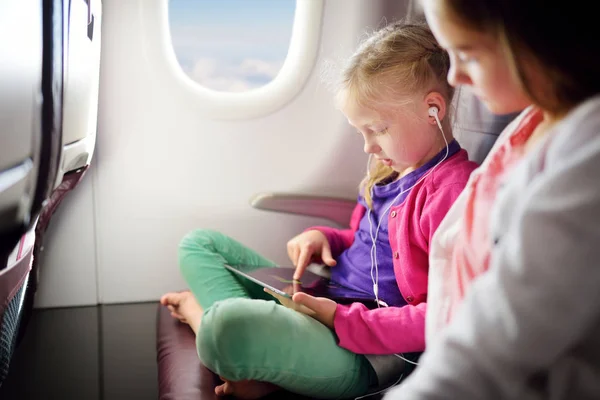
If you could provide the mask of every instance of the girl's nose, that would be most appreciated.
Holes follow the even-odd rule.
[[[449,69],[447,79],[451,86],[456,87],[459,85],[471,85],[471,80],[468,75],[463,71],[454,63],[452,63]]]
[[[365,141],[364,146],[364,152],[368,154],[375,154],[379,152],[380,150],[379,146],[376,144],[369,141]]]

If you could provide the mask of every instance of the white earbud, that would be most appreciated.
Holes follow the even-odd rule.
[[[439,120],[438,114],[439,110],[438,110],[437,106],[430,106],[428,110],[428,115],[434,118],[440,130],[443,134],[443,130],[440,119]]]

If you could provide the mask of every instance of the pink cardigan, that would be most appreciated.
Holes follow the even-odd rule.
[[[398,286],[408,305],[401,307],[389,307],[370,310],[362,304],[354,303],[348,306],[338,305],[335,313],[334,326],[340,346],[358,354],[387,354],[423,351],[425,347],[425,316],[427,296],[429,243],[434,232],[466,184],[470,174],[478,165],[470,161],[465,150],[459,152],[442,163],[411,190],[403,203],[390,208],[388,215],[389,239],[393,255],[394,270]],[[349,229],[342,230],[324,226],[311,227],[324,233],[328,239],[334,259],[353,244],[355,233],[366,211],[362,205],[357,204],[352,215]]]

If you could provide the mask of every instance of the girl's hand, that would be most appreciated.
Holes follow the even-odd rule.
[[[334,319],[337,306],[336,302],[330,299],[321,297],[314,297],[302,292],[298,292],[293,295],[292,299],[294,303],[301,307],[297,308],[297,311],[304,313],[314,318],[331,329],[334,329]],[[305,310],[310,310],[310,312],[306,312]]]
[[[287,244],[288,255],[290,259],[295,267],[294,279],[300,279],[306,268],[314,257],[320,256],[321,260],[327,265],[331,267],[336,265],[336,261],[333,259],[330,246],[326,237],[323,233],[317,230],[311,230],[302,233],[291,239]]]
[[[278,300],[279,300],[280,304],[286,307],[302,313],[310,316],[314,316],[314,311],[295,302],[289,297],[285,297],[275,292],[274,292],[267,288],[264,288],[263,290]]]

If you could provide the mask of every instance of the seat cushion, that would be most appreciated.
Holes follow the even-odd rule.
[[[206,368],[200,361],[197,355],[195,343],[195,337],[191,329],[185,324],[181,323],[170,315],[168,308],[159,304],[157,320],[157,353],[159,388],[159,400],[225,400],[225,398],[216,396],[214,390],[216,385],[221,383],[219,377]],[[309,400],[308,398],[286,392],[278,392],[265,397],[265,400]]]
[[[214,392],[215,387],[221,380],[214,374],[201,364],[196,352],[195,337],[191,329],[171,316],[168,308],[159,304],[157,323],[157,353],[159,388],[159,400],[166,400],[206,400],[219,399]]]
[[[521,111],[502,115],[491,113],[483,103],[468,89],[462,88],[458,90],[453,100],[456,113],[453,128],[454,137],[458,140],[462,147],[467,150],[470,159],[480,164],[485,158],[495,142],[497,138],[503,130]]]

